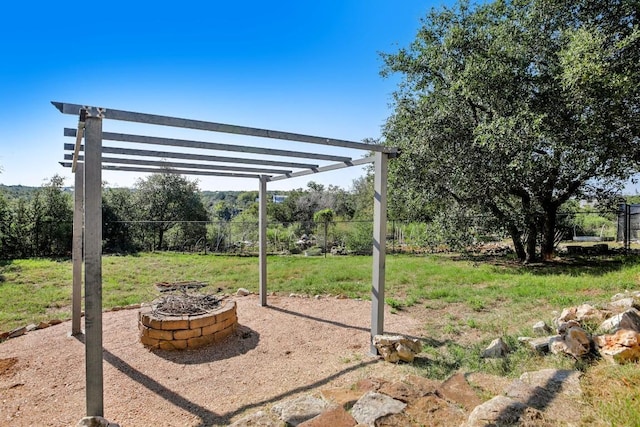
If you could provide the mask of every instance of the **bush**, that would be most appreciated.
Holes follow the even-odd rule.
[[[356,254],[369,255],[373,253],[373,224],[370,222],[357,222],[351,230],[349,230],[345,236],[345,244],[348,250]]]

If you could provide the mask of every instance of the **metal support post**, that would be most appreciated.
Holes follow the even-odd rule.
[[[386,239],[387,217],[387,186],[388,164],[388,154],[379,152],[375,152],[374,199],[373,249],[372,297],[371,295],[371,353],[377,356],[378,352],[372,342],[374,335],[384,334],[384,296],[386,261]]]
[[[259,185],[259,265],[260,297],[260,302],[261,306],[267,306],[267,189],[267,183],[268,177],[262,175],[259,180],[260,184]]]
[[[102,332],[102,274],[101,257],[102,235],[102,197],[101,192],[102,180],[101,176],[102,166],[101,152],[102,138],[102,119],[94,116],[86,118],[85,131],[85,151],[84,156],[85,192],[85,222],[85,321],[86,382],[86,402],[87,416],[103,416],[103,355]]]
[[[84,198],[84,168],[82,163],[76,163],[74,190],[73,236],[72,245],[73,273],[72,296],[72,326],[71,335],[75,336],[82,333],[81,326],[82,269],[83,253],[83,216],[84,210],[83,206]]]

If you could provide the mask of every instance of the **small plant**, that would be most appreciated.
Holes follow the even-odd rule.
[[[393,310],[400,310],[402,307],[402,303],[398,300],[391,298],[386,298],[385,300],[386,304],[390,306],[392,309]]]

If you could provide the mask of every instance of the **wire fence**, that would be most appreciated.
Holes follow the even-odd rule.
[[[232,220],[225,221],[104,221],[103,226],[103,252],[108,253],[165,250],[206,253],[257,254],[259,247],[259,222]],[[368,254],[372,252],[373,221],[351,221],[317,223],[309,221],[286,223],[269,223],[267,227],[267,251],[271,253],[304,254],[310,256],[326,254]],[[564,241],[591,242],[619,241],[628,249],[631,243],[640,239],[640,205],[623,205],[615,212],[586,211],[558,214],[558,227]],[[0,222],[0,259],[52,256],[71,256],[72,223],[68,221],[39,221],[31,224],[13,224]],[[393,253],[439,252],[450,246],[452,230],[444,231],[432,223],[409,222],[390,219],[387,226],[386,241],[387,250]],[[464,228],[456,230],[462,237],[461,244],[472,244],[505,240],[508,236],[499,229],[483,227],[484,217],[469,217]]]

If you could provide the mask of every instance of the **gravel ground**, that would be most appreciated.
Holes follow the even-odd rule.
[[[272,405],[278,401],[327,387],[347,386],[375,371],[375,376],[393,375],[393,366],[369,355],[370,302],[335,298],[269,297],[269,307],[260,307],[258,297],[254,295],[236,298],[240,328],[237,333],[224,341],[202,349],[179,352],[149,351],[138,341],[137,310],[109,312],[103,314],[104,370],[104,398],[105,418],[122,426],[201,426],[226,425],[244,415]],[[35,331],[0,344],[0,426],[74,426],[85,414],[84,346],[82,340],[69,336],[70,321],[49,328]],[[385,313],[385,332],[420,336],[420,322],[406,314]]]

